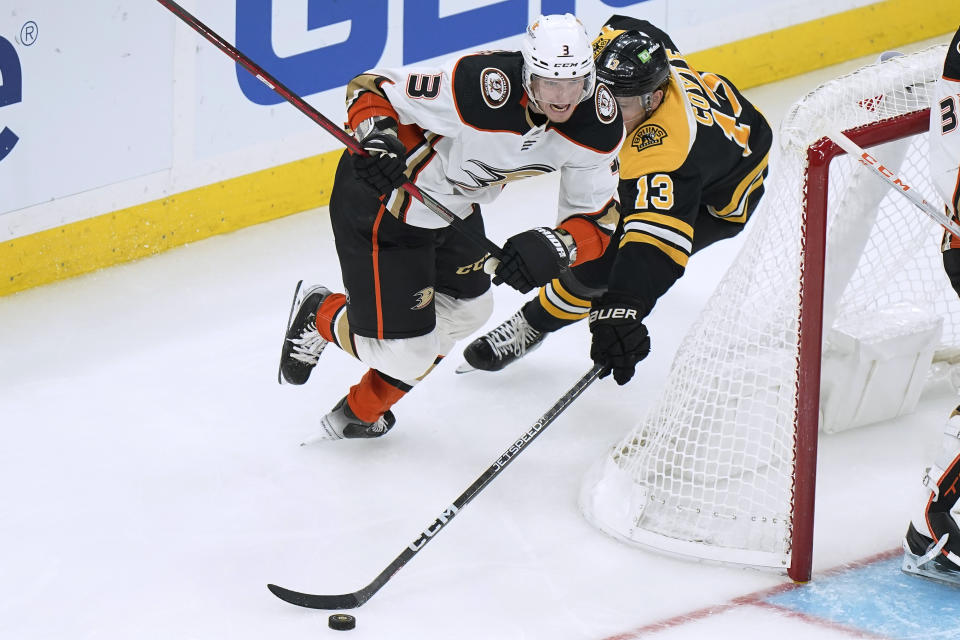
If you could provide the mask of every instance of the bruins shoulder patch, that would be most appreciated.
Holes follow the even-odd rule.
[[[668,134],[665,129],[658,125],[650,123],[651,124],[645,124],[639,127],[631,139],[631,144],[638,152],[654,146],[661,145]]]
[[[481,73],[481,95],[488,106],[493,109],[497,109],[505,104],[509,97],[511,88],[509,78],[504,72],[497,68],[487,67]]]
[[[604,83],[598,83],[595,93],[595,102],[597,115],[600,121],[604,124],[610,124],[616,119],[618,108],[617,103],[612,93]]]

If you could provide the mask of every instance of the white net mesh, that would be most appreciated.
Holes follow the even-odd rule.
[[[807,149],[834,127],[844,130],[872,123],[880,131],[888,118],[928,108],[928,91],[941,73],[945,48],[940,46],[872,65],[821,86],[794,105],[784,119],[779,136],[780,152],[772,157],[768,191],[755,214],[743,248],[679,348],[663,393],[639,422],[586,476],[580,503],[589,520],[608,533],[629,542],[669,552],[720,561],[784,568],[789,565],[792,541],[796,418],[798,410],[798,336],[803,260],[824,259],[805,254]],[[945,319],[943,339],[950,346],[958,344],[960,305],[943,272],[939,251],[940,228],[916,207],[846,156],[834,158],[829,170],[828,237],[824,299],[825,337],[832,326],[857,326],[856,319],[902,302],[933,309]],[[925,135],[872,148],[875,154],[938,207],[933,187],[928,178]]]

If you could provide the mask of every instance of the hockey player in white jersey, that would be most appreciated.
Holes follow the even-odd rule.
[[[567,14],[540,17],[527,31],[521,51],[493,51],[467,55],[435,67],[377,69],[357,76],[347,87],[348,125],[369,157],[345,153],[339,164],[330,203],[330,215],[346,292],[339,294],[317,285],[296,294],[281,358],[280,375],[289,384],[305,384],[325,345],[331,342],[371,368],[321,421],[326,439],[383,436],[396,422],[391,407],[438,363],[458,341],[485,323],[492,310],[489,276],[483,270],[487,252],[398,187],[408,179],[483,235],[480,205],[492,202],[510,180],[560,171],[558,207],[548,213],[553,226],[524,230],[508,239],[492,280],[527,292],[548,282],[570,266],[602,256],[617,225],[618,152],[625,132],[615,99],[606,86],[596,83],[591,44],[579,19]]]
[[[957,507],[960,494],[960,405],[951,414],[945,425],[941,449],[933,464],[926,471],[922,480],[925,487],[922,509],[912,520],[904,540],[905,555],[902,567],[905,572],[960,586],[960,524],[952,511]],[[960,220],[960,96],[960,29],[951,40],[945,60],[942,77],[937,83],[930,113],[930,164],[933,181],[937,190],[946,203],[947,214],[955,220]],[[960,240],[945,231],[942,249],[944,267],[954,289],[960,296]]]

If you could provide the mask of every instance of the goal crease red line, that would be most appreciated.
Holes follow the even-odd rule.
[[[662,631],[704,619],[711,616],[720,614],[742,606],[757,606],[776,610],[781,613],[786,613],[810,623],[849,633],[857,637],[880,639],[887,640],[887,636],[878,635],[863,630],[851,628],[831,621],[764,602],[769,597],[804,587],[807,583],[791,582],[733,598],[725,602],[707,607],[648,624],[625,633],[607,637],[602,640],[633,640]],[[898,547],[849,563],[845,563],[818,573],[819,579],[841,574],[892,558],[902,553],[902,548]]]

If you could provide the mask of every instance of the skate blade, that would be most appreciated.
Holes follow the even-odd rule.
[[[301,447],[308,446],[324,442],[328,442],[343,439],[343,437],[334,430],[327,422],[326,417],[320,421],[323,432],[305,439],[300,445]]]
[[[952,571],[948,569],[944,569],[933,562],[928,562],[921,566],[917,566],[916,557],[909,553],[905,555],[901,569],[906,574],[920,577],[951,586],[960,587],[960,570]]]
[[[288,316],[288,320],[284,332],[284,339],[281,346],[281,360],[278,369],[277,377],[278,383],[282,386],[287,385],[286,381],[283,379],[282,370],[282,351],[286,341],[286,336],[292,323],[294,311],[297,307],[298,298],[304,280],[299,280],[296,286]]]
[[[460,374],[472,372],[478,370],[467,362],[463,362],[455,369],[455,373]]]

